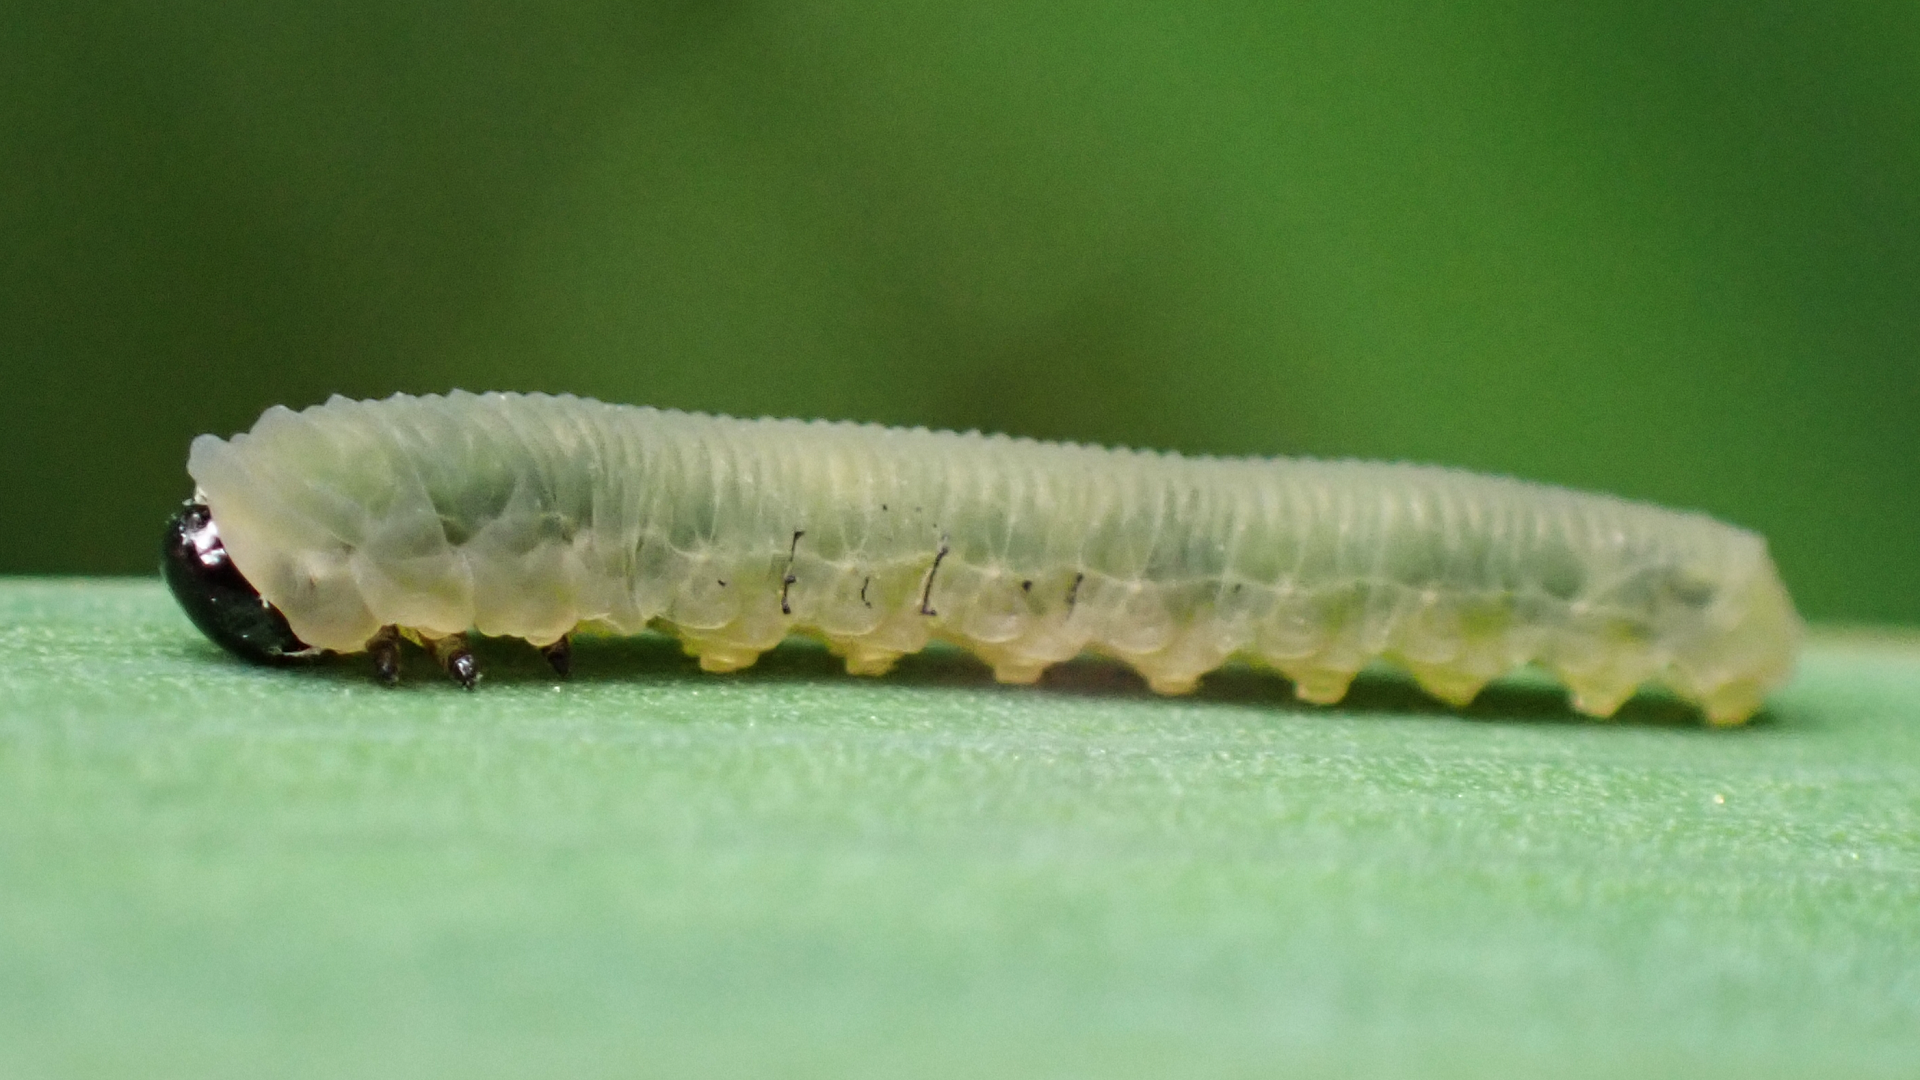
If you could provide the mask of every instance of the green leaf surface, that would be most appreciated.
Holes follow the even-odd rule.
[[[0,1076],[1057,1076],[1198,1075],[1911,1076],[1920,1065],[1920,648],[1912,637],[1817,637],[1795,682],[1748,728],[1715,732],[1672,703],[1642,698],[1611,724],[1578,720],[1549,686],[1521,679],[1494,688],[1462,715],[1380,677],[1333,710],[1296,706],[1277,677],[1227,670],[1190,699],[1157,699],[1111,664],[1076,662],[1033,689],[998,688],[965,656],[930,653],[882,681],[846,678],[819,648],[785,647],[742,676],[703,677],[665,640],[585,642],[564,685],[506,642],[487,645],[488,681],[464,694],[415,657],[400,688],[383,690],[352,660],[292,671],[243,667],[201,640],[154,582],[0,580]]]

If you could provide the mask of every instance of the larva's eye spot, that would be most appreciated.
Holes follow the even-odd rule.
[[[258,663],[277,663],[311,651],[292,631],[284,615],[264,599],[233,564],[224,547],[208,506],[191,502],[169,521],[163,540],[161,570],[173,594],[194,625],[212,641],[239,657]]]

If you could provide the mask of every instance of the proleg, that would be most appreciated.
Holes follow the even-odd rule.
[[[399,641],[422,643],[466,686],[479,678],[464,634],[523,638],[565,672],[571,633],[667,631],[712,672],[740,670],[791,634],[823,638],[855,674],[879,674],[936,638],[971,649],[1006,683],[1032,683],[1051,665],[1089,651],[1125,660],[1159,693],[1182,693],[1234,657],[1283,672],[1303,701],[1336,703],[1369,661],[1397,663],[1440,700],[1463,706],[1490,680],[1531,662],[1557,674],[1579,712],[1606,717],[1645,683],[1662,683],[1721,725],[1745,721],[1791,672],[1802,626],[1761,537],[1696,513],[1440,467],[1289,459],[1219,459],[846,423],[735,419],[542,395],[458,393],[270,409],[247,434],[195,439],[187,466],[198,490],[168,534],[168,579],[197,624],[216,641],[249,659],[369,651],[381,676],[396,675]],[[214,549],[230,578],[184,571]]]

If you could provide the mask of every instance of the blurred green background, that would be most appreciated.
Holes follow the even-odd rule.
[[[1819,617],[1920,622],[1920,4],[1609,3],[1552,9],[1512,3],[396,3],[344,6],[188,0],[176,3],[9,4],[0,14],[0,449],[10,527],[0,534],[0,572],[146,572],[168,507],[189,492],[182,464],[192,434],[244,429],[265,405],[454,387],[543,389],[730,413],[820,415],[1236,453],[1355,455],[1449,462],[1701,508],[1768,533],[1805,612]]]

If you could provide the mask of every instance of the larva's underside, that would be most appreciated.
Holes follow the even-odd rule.
[[[457,394],[269,410],[248,434],[194,440],[189,467],[234,564],[309,646],[354,653],[404,634],[430,643],[474,630],[550,646],[577,630],[671,632],[708,672],[737,671],[792,633],[822,637],[855,674],[876,675],[936,638],[970,648],[1006,683],[1033,683],[1048,666],[1089,650],[1124,659],[1159,693],[1186,693],[1206,673],[1234,656],[1280,670],[1310,703],[1338,702],[1357,671],[1377,657],[1404,667],[1436,698],[1463,705],[1489,680],[1531,661],[1558,674],[1579,711],[1604,717],[1650,680],[1697,702],[1714,723],[1742,722],[1790,671],[1801,626],[1760,537],[1693,513],[1436,467],[1276,459],[1213,459],[841,423],[733,419],[538,395]]]

